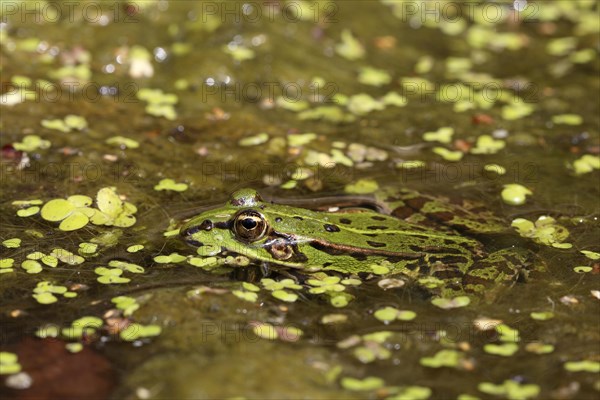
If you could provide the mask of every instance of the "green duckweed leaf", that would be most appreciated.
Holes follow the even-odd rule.
[[[432,390],[430,388],[421,386],[409,386],[400,388],[399,392],[391,396],[386,398],[386,400],[425,400],[430,398],[432,394]],[[461,399],[464,400],[474,400],[472,399]],[[456,400],[461,400],[460,398]]]
[[[361,43],[353,36],[350,30],[344,29],[341,34],[341,43],[335,44],[335,50],[337,54],[351,61],[363,58],[365,54],[365,50]]]
[[[134,149],[139,147],[139,143],[135,140],[131,139],[121,136],[115,136],[110,138],[105,141],[107,144],[117,146],[121,148],[122,149]]]
[[[269,135],[267,133],[263,132],[256,135],[243,138],[238,141],[238,145],[242,147],[248,147],[255,146],[266,143],[269,139]]]
[[[464,357],[462,353],[458,351],[449,349],[439,350],[433,357],[424,357],[420,359],[420,364],[426,367],[433,368],[450,367],[454,368],[458,367],[461,361]]]
[[[52,293],[46,292],[41,293],[33,294],[32,296],[38,303],[48,305],[46,304],[51,304],[56,302],[59,300]]]
[[[447,149],[443,147],[434,147],[432,150],[434,153],[440,156],[447,161],[459,161],[463,158],[464,154],[460,151],[452,151]]]
[[[367,114],[373,111],[379,110],[383,110],[385,108],[385,104],[379,100],[374,99],[373,97],[365,93],[361,93],[356,95],[350,96],[348,101],[347,108],[351,113],[358,116],[362,116]]]
[[[13,147],[17,150],[27,152],[31,152],[35,151],[39,149],[48,149],[51,145],[50,141],[41,139],[41,137],[34,135],[26,135],[22,140],[22,142],[17,142],[13,143]]]
[[[44,220],[49,221],[55,222],[64,220],[75,208],[73,204],[68,201],[64,199],[53,199],[48,202],[42,207],[41,211],[41,215]]]
[[[40,207],[36,206],[32,206],[27,208],[17,210],[16,214],[20,217],[28,217],[32,216],[36,214],[40,211]]]
[[[177,183],[172,179],[162,179],[158,184],[154,186],[154,190],[158,191],[162,191],[164,190],[182,192],[188,189],[188,185],[184,183]]]
[[[583,119],[580,115],[574,114],[559,114],[561,115],[556,115],[552,117],[552,122],[556,124],[576,125],[580,125],[583,123]]]
[[[510,400],[524,400],[538,396],[540,391],[540,386],[533,384],[523,384],[510,380],[506,380],[500,386],[489,382],[483,382],[478,385],[478,390],[487,394],[506,397]]]
[[[448,309],[459,308],[464,307],[470,304],[470,298],[466,296],[459,296],[450,299],[448,298],[435,298],[431,300],[432,304],[442,309]]]
[[[600,373],[600,362],[596,361],[586,360],[580,361],[569,361],[564,364],[564,370],[571,372],[581,372]]]
[[[121,270],[133,273],[144,273],[146,270],[142,267],[136,264],[131,263],[118,260],[112,260],[107,264],[111,267],[121,269]],[[182,258],[185,260],[185,257]]]
[[[145,248],[144,247],[143,245],[133,245],[128,247],[127,247],[126,251],[130,253],[135,253]]]
[[[267,323],[256,322],[251,323],[253,333],[258,337],[264,339],[271,340],[275,340],[279,338],[279,334],[276,328],[272,325]]]
[[[270,294],[274,297],[280,300],[287,302],[294,302],[298,299],[298,295],[297,294],[288,292],[284,290],[275,290]]]
[[[386,106],[405,107],[408,103],[407,98],[401,95],[396,92],[389,92],[381,98],[380,101]]]
[[[128,327],[121,331],[119,335],[122,340],[129,341],[133,341],[137,340],[141,338],[154,337],[160,335],[162,328],[158,325],[144,325],[136,323],[131,323]]]
[[[17,238],[12,238],[2,241],[2,245],[7,248],[16,248],[20,247],[21,243],[21,239]]]
[[[83,344],[81,343],[75,342],[77,343],[69,343],[65,344],[65,348],[71,353],[77,353],[83,350]]]
[[[527,195],[532,195],[531,190],[519,184],[506,184],[501,192],[501,196],[504,202],[511,205],[521,205],[525,203]]]
[[[423,140],[431,142],[431,141],[435,141],[443,143],[450,143],[454,134],[454,129],[451,127],[442,127],[435,131],[427,132],[423,134]]]
[[[235,296],[245,301],[252,302],[256,302],[258,299],[258,295],[256,292],[246,291],[237,290],[233,290],[232,293]]]
[[[532,312],[530,313],[530,317],[535,320],[543,321],[548,320],[554,318],[554,313],[549,311],[545,311],[547,312]]]
[[[573,168],[576,175],[580,175],[592,172],[594,170],[600,169],[600,157],[598,156],[586,154],[581,157],[573,162]]]
[[[540,216],[535,223],[522,218],[517,218],[511,222],[511,226],[515,228],[520,236],[530,238],[536,242],[547,246],[569,248],[573,245],[569,243],[562,243],[569,235],[569,231],[563,226],[558,224],[554,218],[547,216]]]
[[[588,258],[594,260],[600,260],[600,253],[586,250],[581,250],[580,252]]]
[[[358,81],[363,84],[379,87],[390,83],[392,79],[390,75],[387,71],[370,67],[362,67],[359,72]]]
[[[21,267],[29,274],[36,274],[42,271],[42,266],[38,261],[32,260],[26,260],[21,263]]]
[[[478,138],[476,144],[470,151],[473,154],[494,154],[501,150],[505,147],[506,143],[502,140],[496,139],[489,135],[483,135]]]
[[[484,351],[490,354],[504,356],[511,356],[518,351],[519,347],[516,343],[504,343],[500,344],[488,344],[484,345]]]
[[[350,377],[343,377],[340,382],[342,387],[347,390],[354,391],[372,391],[380,388],[384,386],[384,380],[378,377],[371,376],[363,379],[359,379]]]
[[[0,375],[9,375],[16,374],[21,372],[22,368],[18,361],[18,357],[15,353],[7,352],[0,352]]]
[[[69,215],[64,219],[60,222],[59,229],[63,231],[72,231],[80,229],[87,225],[90,219],[83,213],[76,210]]]

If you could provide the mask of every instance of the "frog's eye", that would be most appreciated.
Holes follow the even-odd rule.
[[[247,242],[251,242],[259,240],[265,236],[268,227],[268,223],[262,214],[254,210],[243,210],[238,213],[234,219],[233,228],[234,233],[239,240]]]

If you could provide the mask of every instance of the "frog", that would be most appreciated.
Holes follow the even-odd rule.
[[[373,201],[378,207],[357,207],[313,209],[265,201],[256,190],[248,188],[235,191],[226,204],[194,216],[180,228],[180,235],[186,243],[196,248],[199,255],[206,257],[228,257],[236,266],[259,265],[270,269],[300,271],[306,274],[328,272],[367,277],[384,272],[386,276],[400,276],[415,282],[430,294],[442,297],[481,293],[487,290],[491,283],[512,283],[526,279],[533,265],[532,251],[514,246],[489,252],[478,236],[506,233],[507,227],[500,218],[474,204],[455,204],[408,189],[396,190],[382,190],[374,196]]]

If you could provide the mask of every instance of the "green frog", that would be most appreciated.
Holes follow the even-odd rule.
[[[222,207],[207,211],[193,218],[182,227],[180,233],[187,243],[198,248],[198,255],[220,257],[237,256],[253,264],[267,266],[272,269],[298,269],[308,273],[319,271],[333,271],[344,274],[363,275],[383,271],[390,275],[401,275],[412,279],[433,294],[446,297],[466,293],[480,292],[488,288],[490,282],[513,282],[526,277],[530,266],[531,252],[514,247],[487,252],[483,243],[474,236],[506,232],[506,225],[490,213],[467,203],[455,204],[409,190],[383,191],[376,195],[377,207],[365,208],[353,207],[335,210],[319,211],[264,201],[254,189],[243,189],[234,193],[228,203]]]

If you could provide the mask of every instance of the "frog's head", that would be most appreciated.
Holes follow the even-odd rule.
[[[270,228],[267,220],[260,210],[264,207],[262,199],[256,191],[251,189],[243,189],[234,193],[228,203],[223,207],[207,211],[193,218],[180,229],[180,234],[187,243],[198,248],[198,253],[205,256],[218,254],[224,249],[242,254],[247,253],[252,244],[260,241],[268,235]]]

